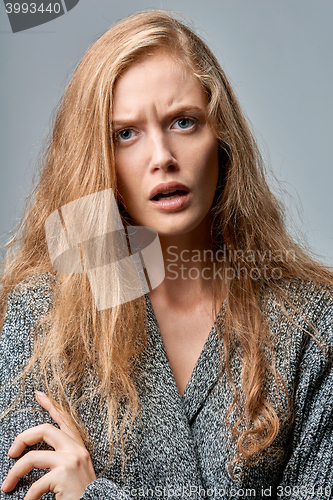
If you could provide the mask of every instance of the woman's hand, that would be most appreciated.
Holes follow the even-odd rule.
[[[13,458],[19,457],[27,446],[43,441],[53,447],[55,451],[30,451],[17,461],[8,474],[6,479],[1,488],[5,493],[13,490],[19,480],[33,468],[50,469],[48,473],[32,484],[24,500],[39,500],[43,493],[54,492],[57,500],[79,500],[83,494],[86,486],[96,479],[90,456],[73,421],[65,420],[60,413],[53,405],[45,394],[37,392],[36,397],[39,404],[48,411],[53,420],[59,425],[60,430],[50,424],[43,424],[29,429],[18,435],[10,449],[8,455]]]

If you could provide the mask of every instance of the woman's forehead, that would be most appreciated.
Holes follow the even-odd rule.
[[[122,120],[120,114],[133,115],[133,108],[143,108],[153,102],[166,108],[179,107],[206,107],[206,97],[201,84],[198,79],[191,74],[183,65],[179,63],[167,53],[157,53],[153,55],[135,63],[128,68],[126,70],[116,82],[113,95],[113,111],[115,120]]]

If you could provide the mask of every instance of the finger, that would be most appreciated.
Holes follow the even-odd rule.
[[[43,476],[38,480],[31,485],[28,492],[23,500],[39,500],[45,492],[46,493],[50,492],[55,492],[56,486],[56,482],[54,476],[55,472],[49,472]]]
[[[48,476],[52,473],[47,473],[41,478],[32,484],[29,489],[28,492],[25,497],[24,500],[39,500],[42,496],[43,494],[53,490],[51,489],[53,486],[51,482],[51,478]]]
[[[59,425],[60,429],[64,432],[80,445],[84,445],[82,439],[74,421],[69,415],[63,416],[61,412],[55,407],[47,396],[43,392],[36,391],[35,395],[38,402],[45,410],[47,410],[53,420]]]
[[[77,447],[77,443],[69,436],[59,429],[50,424],[44,424],[28,429],[17,436],[8,453],[12,458],[19,457],[26,447],[39,443],[40,441],[44,441],[57,451],[74,451]]]
[[[20,478],[26,475],[32,468],[47,469],[52,469],[60,465],[64,462],[64,454],[60,453],[56,453],[52,451],[31,451],[18,460],[9,472],[5,481],[2,486],[3,491],[8,492],[12,490],[16,485]]]

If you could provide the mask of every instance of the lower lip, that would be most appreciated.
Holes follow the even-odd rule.
[[[190,193],[186,193],[186,194],[175,197],[171,199],[151,200],[150,200],[153,205],[157,208],[163,211],[169,211],[169,212],[178,210],[183,207],[189,202],[190,198]]]

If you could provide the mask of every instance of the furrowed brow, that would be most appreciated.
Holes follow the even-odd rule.
[[[205,117],[206,111],[201,107],[189,104],[190,105],[182,105],[178,107],[174,107],[173,109],[169,109],[163,118],[163,120],[166,120],[176,116],[180,116],[190,114],[196,115],[200,117]],[[120,128],[128,126],[134,125],[143,121],[140,116],[130,115],[129,116],[112,121],[112,128]]]
[[[170,109],[166,114],[166,118],[169,118],[173,116],[180,116],[184,114],[186,115],[189,114],[204,116],[206,115],[206,110],[201,107],[193,105],[182,105],[184,106],[175,107],[174,109]]]

